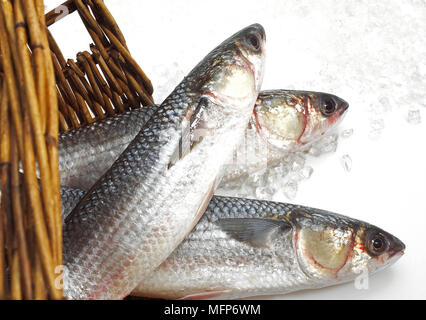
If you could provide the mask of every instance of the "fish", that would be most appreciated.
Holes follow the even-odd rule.
[[[199,220],[211,198],[216,187],[221,168],[229,159],[235,146],[242,139],[263,79],[266,37],[263,27],[257,23],[238,32],[223,42],[207,55],[183,80],[165,100],[113,164],[95,183],[65,219],[63,229],[64,274],[63,278],[64,296],[68,299],[120,299],[128,295],[143,277],[147,276],[169,256]]]
[[[287,153],[300,151],[307,148],[340,123],[345,115],[349,105],[344,99],[328,93],[277,89],[273,90],[261,91],[254,105],[253,113],[247,126],[243,142],[235,148],[232,162],[225,167],[222,176],[222,183],[228,182],[276,163]],[[123,114],[100,120],[92,124],[60,134],[58,148],[61,185],[73,188],[87,190],[101,177],[134,138],[141,128],[147,123],[158,108],[158,104],[128,111]]]
[[[371,275],[392,265],[404,254],[405,246],[403,242],[389,233],[373,225],[341,215],[318,209],[292,204],[228,197],[214,196],[207,207],[206,212],[192,231],[179,246],[149,277],[145,277],[132,292],[132,296],[163,299],[232,299],[266,295],[279,295],[306,289],[316,289],[352,281],[360,276]],[[61,192],[64,214],[84,195],[85,191],[63,188]]]

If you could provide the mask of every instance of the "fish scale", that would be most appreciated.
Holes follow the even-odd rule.
[[[152,116],[158,107],[156,104],[151,106],[128,111],[125,113],[95,122],[89,126],[84,126],[76,130],[72,130],[68,132],[61,133],[58,140],[59,167],[61,180],[61,185],[77,188],[89,189],[93,184],[112,164],[119,154],[123,151],[144,125]],[[113,141],[110,137],[114,137]]]
[[[130,293],[141,279],[146,276],[165,260],[195,225],[212,195],[222,166],[231,157],[233,148],[242,138],[263,78],[263,63],[264,29],[259,25],[252,25],[226,40],[201,61],[162,104],[111,167],[93,186],[64,220],[64,295],[70,299],[113,299],[122,298]],[[199,102],[207,94],[208,104],[204,111],[210,116],[208,123],[214,129],[190,150],[173,162],[183,138],[189,129],[190,119]]]

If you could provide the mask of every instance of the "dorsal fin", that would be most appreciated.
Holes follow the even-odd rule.
[[[275,239],[279,234],[281,232],[288,232],[292,227],[289,222],[281,220],[256,218],[227,218],[225,219],[220,219],[216,222],[224,232],[225,232],[235,239],[239,241],[247,242],[256,247],[269,247],[271,240]]]

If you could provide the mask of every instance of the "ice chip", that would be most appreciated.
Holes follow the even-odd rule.
[[[304,167],[301,171],[301,173],[304,178],[305,179],[309,179],[312,175],[314,170],[313,169],[311,166],[308,166]]]
[[[420,110],[416,109],[414,110],[409,110],[408,113],[407,118],[407,122],[411,124],[416,125],[421,123],[421,117]]]
[[[276,167],[271,167],[273,168],[269,168],[266,170],[264,170],[264,175],[263,173],[264,179],[264,185],[266,185],[270,186],[274,184],[277,178],[279,178],[279,173]]]
[[[291,200],[295,198],[297,194],[298,188],[298,184],[296,181],[290,180],[284,185],[283,190],[284,194],[287,198]]]
[[[370,120],[370,130],[369,135],[370,139],[376,139],[380,137],[384,128],[384,120],[382,119],[374,119]]]
[[[384,129],[384,120],[380,118],[381,119],[374,119],[370,121],[370,126],[371,130],[376,131],[380,131]]]
[[[300,171],[294,171],[289,174],[289,179],[292,181],[299,182],[303,180],[304,180],[304,176],[302,175]]]
[[[382,97],[378,99],[382,107],[382,109],[384,112],[388,112],[392,110],[392,106],[390,101],[388,97]]]
[[[320,140],[317,143],[317,144],[309,149],[308,154],[317,157],[325,153],[329,153],[334,152],[337,150],[338,142],[338,134],[333,134],[324,137]]]
[[[345,154],[347,155],[343,155],[341,159],[341,163],[343,167],[346,172],[350,172],[352,168],[352,159],[349,155]]]
[[[304,168],[305,162],[305,158],[303,156],[299,155],[295,155],[294,159],[291,166],[293,172],[294,171],[299,171]]]
[[[343,130],[340,135],[343,138],[348,138],[353,135],[354,129],[350,128],[350,129]]]
[[[253,174],[249,175],[246,182],[250,185],[255,186],[265,185],[266,183],[267,174],[266,173],[268,169],[264,170],[262,170]]]
[[[290,169],[287,163],[284,163],[278,168],[280,176],[283,177],[287,176],[290,171]]]
[[[322,146],[321,151],[323,153],[332,153],[336,151],[337,150],[337,146],[338,144],[336,140],[331,140]]]
[[[321,154],[321,150],[320,148],[316,146],[313,146],[309,149],[308,154],[312,156],[319,157]]]
[[[274,191],[269,187],[265,187],[264,186],[256,188],[255,195],[256,193],[256,198],[262,200],[270,200],[272,197],[274,193]]]

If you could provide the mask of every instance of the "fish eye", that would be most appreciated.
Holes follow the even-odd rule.
[[[256,52],[260,50],[261,44],[261,42],[258,35],[254,33],[251,33],[247,35],[246,40],[252,50]]]
[[[374,255],[379,255],[386,251],[387,247],[388,247],[387,242],[383,235],[379,234],[381,233],[376,233],[371,236],[368,243],[368,248],[370,252]]]
[[[320,108],[322,114],[327,117],[331,116],[336,110],[336,103],[333,99],[329,98],[326,98]]]

